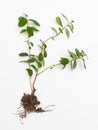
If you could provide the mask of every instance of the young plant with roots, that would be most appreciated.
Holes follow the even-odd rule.
[[[78,60],[81,60],[85,69],[86,69],[85,61],[85,57],[88,57],[82,49],[81,51],[76,48],[74,52],[68,50],[68,54],[69,54],[68,58],[63,56],[59,59],[57,63],[49,66],[47,67],[45,67],[45,60],[47,57],[47,42],[49,42],[51,40],[55,40],[59,35],[63,34],[67,36],[69,38],[71,33],[73,33],[74,29],[74,22],[73,20],[69,21],[67,17],[63,14],[61,14],[61,17],[57,16],[55,20],[56,20],[57,28],[51,27],[52,31],[54,32],[53,35],[52,35],[45,40],[39,39],[40,45],[38,46],[40,49],[40,51],[36,54],[34,54],[32,50],[34,49],[34,44],[31,40],[32,37],[34,37],[35,33],[39,32],[40,23],[36,20],[34,19],[30,19],[28,15],[26,14],[24,14],[24,15],[18,18],[18,27],[22,29],[21,30],[20,33],[23,34],[25,33],[26,38],[27,36],[27,42],[26,40],[28,51],[29,52],[23,52],[19,53],[19,57],[24,57],[26,59],[19,62],[22,63],[26,63],[27,65],[26,71],[27,71],[29,79],[31,94],[24,94],[21,99],[21,104],[23,108],[23,112],[20,112],[19,114],[21,118],[22,118],[26,117],[27,113],[34,112],[43,112],[48,111],[40,107],[38,107],[40,103],[38,100],[37,96],[35,94],[36,90],[35,85],[36,79],[37,81],[38,76],[45,72],[45,71],[49,69],[53,69],[54,67],[61,66],[64,70],[67,65],[71,65],[70,66],[72,70],[76,68]]]

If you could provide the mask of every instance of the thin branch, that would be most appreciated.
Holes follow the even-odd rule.
[[[37,76],[41,74],[47,70],[49,69],[53,69],[55,67],[61,65],[61,63],[56,63],[58,64],[54,64],[47,67],[43,70],[37,74]],[[75,60],[82,59],[83,61],[83,57],[85,56],[81,57],[77,57],[70,60],[69,59],[69,63],[73,62]]]
[[[59,63],[55,64],[52,65],[47,67],[43,70],[36,75],[38,75],[42,74],[44,72],[49,69],[52,69],[57,66],[61,64]]]
[[[50,66],[49,66],[40,72],[39,73],[37,72],[34,79],[33,84],[32,92],[33,91],[35,90],[35,87],[34,86],[38,75],[39,75],[49,69],[51,69],[61,64],[59,63],[55,64],[54,64]],[[59,32],[52,36],[48,38],[44,41],[43,42],[45,43],[49,41],[49,40],[53,40],[54,39],[63,32],[59,31]],[[66,26],[65,25],[62,29],[62,31],[66,29],[66,27],[72,23],[74,21],[69,22]],[[40,41],[42,42],[41,39]],[[43,50],[43,45],[42,48]],[[42,50],[41,49],[41,51],[42,51]]]
[[[55,34],[55,35],[48,38],[44,41],[46,44],[47,41],[55,39],[56,37],[62,33],[60,30],[59,32]],[[65,28],[66,29],[67,26],[73,23],[73,21],[70,22],[65,26],[62,28],[62,32]]]
[[[44,41],[43,42],[45,43],[49,41],[49,40],[53,40],[54,39],[63,32],[59,31],[59,32],[52,36],[51,36]],[[49,66],[42,71],[37,74],[38,75],[42,73],[48,69],[55,68],[53,67],[57,66],[61,64],[60,63],[56,64]],[[70,22],[65,26],[62,28],[62,31],[66,29],[67,26],[73,23],[73,21]],[[40,41],[42,42],[41,39]],[[42,48],[43,48],[43,47],[42,46]],[[42,50],[41,49],[41,51],[42,51]]]

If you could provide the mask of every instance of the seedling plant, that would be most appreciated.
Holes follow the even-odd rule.
[[[48,55],[47,48],[47,42],[50,42],[48,41],[52,40],[54,41],[59,35],[64,34],[68,39],[70,36],[70,34],[74,32],[74,22],[73,20],[69,21],[69,19],[63,14],[61,14],[60,18],[58,15],[55,19],[57,26],[57,28],[51,27],[52,31],[53,31],[53,35],[52,35],[45,40],[40,39],[39,42],[40,43],[38,46],[40,50],[39,51],[37,54],[33,53],[34,47],[35,44],[31,41],[31,38],[34,37],[39,30],[40,24],[37,20],[29,18],[30,17],[26,14],[23,14],[25,15],[19,17],[18,20],[18,26],[20,29],[20,33],[26,35],[24,35],[27,39],[25,42],[27,43],[27,47],[28,51],[19,53],[19,56],[25,59],[23,60],[21,60],[20,63],[25,63],[27,67],[26,68],[27,73],[29,78],[29,81],[31,92],[30,94],[24,94],[21,99],[21,105],[23,109],[23,112],[20,112],[19,114],[21,118],[25,118],[28,113],[34,112],[38,113],[39,112],[44,112],[49,111],[39,107],[40,103],[40,101],[38,101],[38,99],[35,93],[36,91],[35,84],[38,77],[40,75],[49,69],[53,69],[55,67],[60,66],[63,70],[68,65],[70,66],[73,71],[77,66],[78,60],[81,60],[85,69],[86,69],[85,61],[85,57],[87,57],[87,56],[83,50],[79,51],[76,47],[74,52],[73,52],[69,50],[68,51],[69,56],[67,57],[64,56],[60,57],[60,58],[56,64],[53,64],[47,67],[45,65],[45,59],[46,59]]]

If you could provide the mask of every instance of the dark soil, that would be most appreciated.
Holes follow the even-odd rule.
[[[25,92],[21,99],[21,104],[24,110],[21,112],[19,112],[19,116],[22,118],[25,118],[28,113],[34,112],[38,113],[42,112],[46,112],[46,110],[45,110],[40,107],[37,106],[40,105],[40,100],[39,102],[37,96],[33,93],[29,94],[25,94]]]

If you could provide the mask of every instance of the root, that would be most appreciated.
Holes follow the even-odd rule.
[[[34,93],[34,92],[30,94],[25,94],[25,92],[21,99],[21,107],[19,108],[18,113],[19,117],[22,119],[27,117],[27,114],[32,113],[30,112],[41,113],[51,111],[53,111],[48,109],[49,107],[53,107],[55,105],[50,105],[44,108],[44,109],[40,107],[37,107],[40,105],[40,101],[38,101],[38,99],[36,95]],[[22,107],[22,110],[19,110],[21,109]]]

